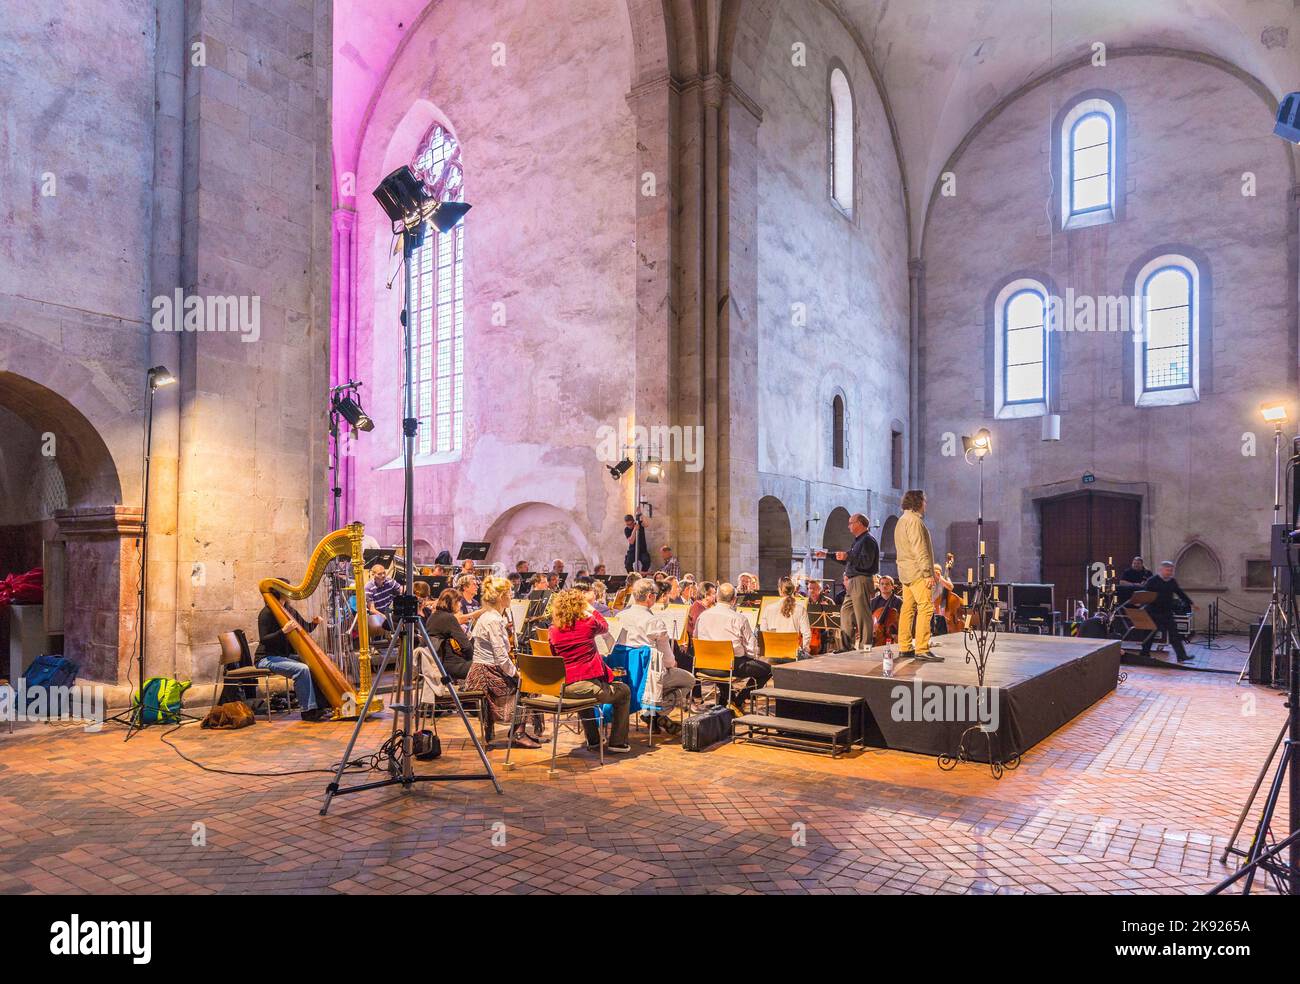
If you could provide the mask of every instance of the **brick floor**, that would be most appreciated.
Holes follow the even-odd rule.
[[[326,818],[317,815],[327,776],[245,777],[201,771],[175,755],[156,727],[124,744],[120,729],[90,735],[71,725],[28,725],[0,738],[0,893],[54,892],[653,893],[1200,893],[1226,874],[1218,860],[1238,810],[1282,722],[1281,696],[1266,688],[1238,687],[1229,675],[1132,668],[1119,689],[1027,754],[1021,768],[994,782],[985,767],[965,764],[945,773],[928,757],[872,749],[841,760],[756,746],[722,746],[701,754],[684,753],[675,742],[648,750],[634,734],[634,754],[597,763],[567,730],[561,737],[561,775],[548,777],[543,752],[520,753],[521,769],[500,774],[506,794],[498,797],[486,783],[424,784],[406,792],[391,789],[338,798]],[[342,752],[347,726],[302,724],[295,716],[235,733],[206,733],[191,725],[170,737],[181,750],[215,769],[287,772],[326,767]],[[467,770],[478,764],[459,727],[444,726],[446,756],[429,771]],[[359,750],[373,752],[389,724],[368,725]],[[494,748],[490,757],[499,767],[505,750]]]

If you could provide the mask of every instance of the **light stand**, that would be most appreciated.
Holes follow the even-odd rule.
[[[414,588],[413,514],[414,510],[414,445],[419,423],[415,413],[412,370],[412,338],[408,298],[405,294],[402,312],[404,376],[403,384],[404,550],[406,569],[401,592],[394,600],[393,614],[398,621],[364,707],[372,707],[383,676],[397,654],[397,699],[389,705],[394,712],[391,733],[384,747],[388,750],[388,778],[348,787],[340,785],[366,717],[360,714],[333,780],[327,787],[320,813],[325,816],[334,796],[394,785],[407,789],[419,782],[471,781],[491,780],[499,795],[503,791],[454,687],[447,688],[457,712],[475,748],[484,772],[416,775],[413,770],[415,724],[418,718],[414,676],[417,643],[423,643],[444,681],[450,679],[419,615]],[[403,263],[409,266],[413,252],[423,241],[429,221],[442,233],[451,230],[471,207],[461,202],[438,202],[429,197],[408,166],[389,175],[374,192],[401,236]]]
[[[962,635],[966,662],[975,664],[979,701],[991,699],[984,683],[987,666],[996,648],[1001,604],[995,583],[995,565],[988,560],[984,535],[984,460],[992,450],[991,434],[983,427],[972,437],[962,437],[965,460],[969,463],[974,459],[978,467],[977,566],[968,570],[968,589],[961,598],[966,611]],[[986,740],[987,759],[993,778],[1000,779],[1005,771],[1017,768],[1021,761],[1018,752],[1004,759],[994,753],[994,734],[985,724],[975,724],[963,731],[955,754],[941,754],[938,758],[938,766],[945,771],[953,769],[959,761],[974,761],[967,748],[968,736],[983,734]]]
[[[1271,669],[1277,667],[1277,654],[1279,650],[1285,651],[1285,638],[1290,629],[1286,612],[1281,603],[1280,567],[1274,563],[1271,570],[1271,594],[1270,601],[1260,620],[1260,629],[1250,647],[1238,677],[1238,684],[1246,679],[1256,647],[1260,645],[1264,637],[1264,625],[1268,622],[1271,650],[1269,657]],[[1286,419],[1285,407],[1280,404],[1265,404],[1260,408],[1265,420],[1274,424],[1274,495],[1271,534],[1276,536],[1283,521],[1281,452],[1282,426]]]
[[[144,719],[144,693],[146,658],[145,632],[147,587],[148,522],[150,490],[152,431],[155,393],[158,388],[174,384],[177,379],[162,365],[149,368],[147,375],[147,398],[144,453],[142,465],[143,483],[141,528],[140,573],[137,597],[137,688],[132,707],[111,719],[120,723],[124,717],[128,727],[126,740],[147,725]]]
[[[350,380],[331,389],[329,419],[331,492],[331,529],[343,529],[341,514],[341,459],[343,455],[343,439],[340,425],[345,423],[356,432],[368,432],[373,430],[374,422],[359,404],[360,382]],[[351,607],[346,596],[345,585],[350,565],[345,558],[340,557],[331,562],[327,576],[329,580],[328,619],[327,629],[332,651],[338,664],[347,667],[353,663],[350,626]],[[357,670],[358,681],[364,679],[359,664]],[[364,617],[364,613],[358,612],[357,617]]]

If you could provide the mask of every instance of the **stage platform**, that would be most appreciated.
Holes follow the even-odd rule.
[[[994,733],[994,756],[1004,760],[1028,750],[1116,688],[1120,666],[1119,640],[1069,638],[1023,634],[999,634],[982,689],[977,686],[975,664],[967,662],[961,635],[937,636],[934,652],[946,661],[921,663],[911,659],[896,660],[892,676],[882,675],[883,648],[827,655],[773,666],[773,686],[785,689],[864,697],[865,704],[858,735],[867,745],[933,755],[954,753],[963,732],[973,724],[987,724]],[[843,724],[843,712],[777,701],[777,713]],[[971,757],[981,762],[988,759],[987,742],[974,734],[966,743]]]

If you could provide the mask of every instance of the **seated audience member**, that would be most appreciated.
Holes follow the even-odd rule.
[[[488,719],[489,741],[494,723],[513,721],[518,688],[517,669],[512,659],[508,625],[505,615],[510,600],[508,581],[490,576],[484,583],[482,613],[475,622],[472,637],[472,664],[465,679],[465,686],[470,689],[483,690],[486,696],[484,712]],[[540,744],[526,732],[522,722],[514,729],[513,742],[525,748],[538,748]]]
[[[563,692],[566,696],[597,699],[600,703],[613,705],[610,735],[606,750],[615,753],[625,753],[631,750],[628,744],[630,691],[625,684],[615,681],[612,672],[605,663],[595,645],[596,636],[608,632],[608,625],[604,618],[589,605],[584,593],[575,589],[567,589],[555,595],[551,607],[552,623],[548,632],[553,654],[565,660],[565,681]],[[593,709],[581,713],[587,748],[598,751],[600,741],[599,723]]]
[[[647,647],[651,648],[651,662],[643,696],[643,703],[664,708],[687,706],[696,681],[691,673],[677,666],[672,639],[665,620],[654,613],[655,587],[652,579],[642,578],[634,582],[630,603],[620,616],[619,623],[624,632],[623,643],[632,648]],[[654,720],[658,729],[674,734],[678,727],[664,714],[658,714]],[[649,711],[640,714],[648,725],[652,719]]]
[[[456,616],[462,611],[462,596],[453,589],[447,588],[440,593],[431,612],[425,618],[426,628],[448,675],[457,682],[464,682],[472,665],[473,642],[465,632]],[[430,668],[426,667],[426,680],[431,680],[429,673]]]
[[[695,639],[706,641],[725,641],[731,643],[734,653],[733,676],[737,679],[747,678],[753,681],[753,687],[763,687],[771,677],[771,667],[757,658],[756,638],[747,618],[735,609],[737,588],[728,582],[718,586],[716,603],[700,615],[695,626]],[[730,703],[738,714],[743,713],[751,688],[744,689],[737,695],[729,695],[727,684],[719,684],[718,691],[720,704]]]
[[[798,599],[795,582],[790,576],[781,577],[777,589],[781,600],[778,604],[769,604],[764,608],[760,622],[760,630],[767,632],[797,632],[800,637],[800,649],[805,656],[810,650],[811,630],[806,605]]]
[[[254,666],[286,677],[293,682],[302,721],[319,721],[332,716],[331,708],[323,707],[311,676],[310,668],[300,660],[290,641],[293,632],[310,633],[321,621],[320,615],[306,620],[286,601],[281,601],[282,606],[289,620],[282,624],[269,605],[264,605],[258,617],[258,641],[254,656]]]

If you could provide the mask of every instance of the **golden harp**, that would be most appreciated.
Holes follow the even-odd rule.
[[[338,557],[349,557],[353,570],[357,608],[359,681],[356,688],[316,642],[301,627],[288,634],[288,639],[299,659],[309,667],[313,682],[321,699],[333,709],[335,718],[357,717],[361,703],[369,693],[372,684],[368,622],[366,618],[365,575],[362,546],[363,525],[355,521],[345,528],[329,534],[320,541],[311,555],[303,581],[295,586],[275,578],[262,579],[258,586],[259,592],[282,626],[291,619],[281,600],[303,600],[314,592],[329,562]],[[371,714],[382,708],[371,706]]]

